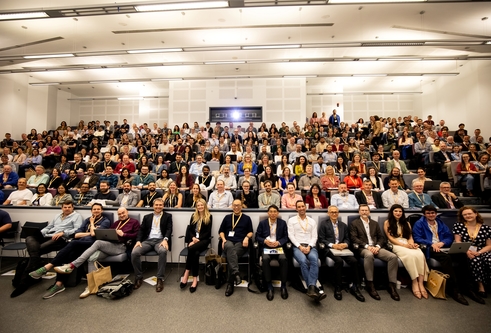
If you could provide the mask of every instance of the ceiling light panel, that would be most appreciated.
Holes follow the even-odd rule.
[[[182,10],[199,9],[220,8],[224,8],[229,6],[229,1],[202,1],[198,2],[196,1],[194,2],[181,2],[165,4],[146,5],[134,6],[135,9],[140,12],[155,11],[165,11]]]

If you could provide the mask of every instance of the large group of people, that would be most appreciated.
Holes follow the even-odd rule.
[[[162,127],[113,122],[82,121],[72,128],[63,121],[56,130],[39,132],[35,129],[15,141],[7,132],[1,146],[0,204],[25,206],[59,206],[63,211],[44,230],[26,240],[30,260],[23,284],[14,291],[13,296],[22,292],[53,267],[60,277],[44,297],[49,298],[64,290],[64,275],[69,274],[86,261],[97,257],[118,254],[131,244],[131,260],[135,273],[135,290],[142,286],[141,255],[154,250],[159,257],[156,290],[163,291],[166,259],[172,227],[172,216],[163,209],[187,207],[194,209],[186,235],[189,252],[181,288],[186,288],[189,275],[196,276],[199,253],[210,245],[213,209],[233,209],[222,222],[219,233],[223,253],[227,258],[229,277],[225,294],[231,296],[240,280],[238,260],[249,248],[253,234],[251,219],[242,212],[243,208],[267,209],[269,218],[259,224],[256,236],[261,250],[283,248],[287,242],[292,243],[292,254],[299,266],[309,297],[319,301],[327,297],[318,283],[318,255],[332,259],[336,272],[334,297],[341,300],[341,270],[345,262],[350,267],[351,293],[360,301],[365,301],[359,287],[362,278],[355,257],[362,258],[367,292],[373,299],[381,299],[373,283],[375,258],[387,262],[389,295],[395,300],[400,299],[396,289],[398,260],[402,261],[411,278],[413,294],[418,298],[428,298],[424,283],[429,272],[425,259],[432,258],[442,262],[442,267],[451,277],[449,285],[451,296],[463,305],[467,303],[462,292],[481,303],[490,274],[491,231],[474,208],[462,204],[452,185],[467,196],[488,200],[491,196],[491,144],[485,142],[478,128],[471,137],[462,123],[453,135],[442,119],[437,125],[429,115],[425,121],[417,117],[381,118],[372,115],[366,123],[362,118],[352,125],[342,122],[335,109],[330,116],[314,114],[302,127],[296,122],[279,126],[249,123],[247,127],[207,123],[168,127],[165,122]],[[436,216],[436,208],[459,209],[459,221],[450,232]],[[439,251],[454,242],[473,242],[465,261]],[[112,228],[117,230],[121,243],[111,245],[95,239],[95,228]],[[127,206],[154,209],[138,223],[128,217]],[[337,220],[339,210],[358,210],[360,217],[347,226]],[[424,191],[427,173],[441,181],[439,193],[430,196]],[[370,209],[389,209],[389,214],[383,228],[370,218]],[[120,219],[111,225],[101,214],[105,205],[117,206]],[[285,256],[279,253],[281,272],[281,297],[287,299]],[[412,227],[405,215],[405,209],[422,210],[424,216]],[[327,210],[327,218],[318,223],[306,214],[309,209]],[[458,278],[452,266],[452,260],[469,267],[467,277]],[[93,216],[83,221],[73,206],[91,206]],[[40,255],[58,249],[58,255],[47,265],[40,267]],[[286,221],[277,218],[280,209],[295,209],[298,215]],[[274,298],[270,269],[264,269],[269,301]],[[262,253],[266,265],[277,255]],[[410,185],[403,176],[409,173],[416,173]],[[198,281],[194,279],[189,290],[195,293]],[[457,280],[467,281],[467,287],[460,287]],[[81,297],[90,295],[87,289]]]

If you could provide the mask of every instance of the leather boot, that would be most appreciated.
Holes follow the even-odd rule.
[[[400,301],[400,298],[397,292],[396,285],[396,283],[389,283],[388,291],[392,299],[396,301]]]
[[[372,298],[376,300],[380,300],[381,299],[375,288],[373,281],[366,281],[366,287],[367,291]]]

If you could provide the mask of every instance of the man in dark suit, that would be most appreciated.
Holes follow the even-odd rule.
[[[364,302],[365,300],[358,287],[360,283],[360,279],[358,269],[358,263],[352,252],[348,248],[350,244],[348,227],[345,223],[338,221],[339,209],[335,206],[330,205],[328,209],[328,218],[321,219],[318,234],[318,242],[322,243],[326,246],[322,252],[322,257],[326,256],[334,261],[335,281],[335,286],[334,297],[338,300],[342,299],[342,272],[345,261],[350,266],[351,274],[350,276],[352,284],[350,292],[359,302]]]
[[[364,267],[366,279],[367,290],[370,296],[377,300],[381,299],[375,288],[373,283],[374,267],[374,257],[387,262],[387,266],[389,281],[389,286],[388,291],[392,299],[399,301],[400,298],[396,290],[398,263],[398,259],[395,254],[382,248],[385,243],[385,238],[378,223],[370,218],[370,210],[368,205],[360,205],[359,210],[360,218],[353,221],[349,228],[351,241],[355,248],[358,247],[357,252],[364,260]]]
[[[363,204],[367,205],[372,209],[378,208],[379,209],[384,209],[382,198],[380,193],[376,191],[372,191],[372,187],[373,187],[372,183],[368,177],[363,182],[363,190],[355,192],[355,197],[359,205]]]
[[[144,216],[141,226],[136,239],[136,243],[131,254],[131,260],[135,274],[135,282],[134,289],[140,288],[143,281],[143,275],[141,265],[141,256],[151,251],[157,252],[159,257],[158,265],[156,291],[160,292],[164,289],[163,281],[165,270],[167,255],[173,226],[172,215],[163,212],[164,204],[163,200],[159,198],[154,200],[153,205],[154,212]]]
[[[178,153],[176,153],[175,157],[175,161],[170,164],[169,169],[169,174],[178,174],[180,170],[180,168],[184,165],[186,165],[182,158],[182,155]]]
[[[434,153],[433,158],[435,163],[439,164],[441,166],[441,170],[447,174],[449,180],[453,182],[453,176],[451,168],[451,163],[454,159],[451,155],[451,154],[447,152],[447,146],[445,142],[441,142],[439,146],[440,150],[440,151]]]
[[[219,228],[219,235],[222,241],[222,247],[224,256],[227,258],[228,267],[230,275],[225,293],[227,297],[232,295],[234,291],[234,283],[238,285],[242,282],[239,273],[238,259],[248,250],[250,240],[253,235],[253,227],[250,217],[242,213],[242,202],[237,199],[232,202],[233,213],[225,216]]]
[[[451,186],[449,182],[441,182],[440,185],[440,193],[432,195],[431,199],[439,208],[446,209],[458,209],[464,206],[463,205],[455,194],[451,190]]]
[[[268,207],[268,219],[260,221],[256,233],[256,240],[259,244],[259,252],[262,258],[264,277],[268,287],[267,299],[271,301],[274,297],[274,292],[271,275],[271,259],[275,259],[278,260],[280,267],[281,291],[281,296],[284,300],[288,298],[288,293],[286,288],[286,284],[288,271],[288,264],[287,259],[284,253],[278,254],[265,254],[263,249],[281,249],[278,251],[283,251],[283,246],[288,242],[288,234],[286,221],[278,218],[279,209],[275,204]]]

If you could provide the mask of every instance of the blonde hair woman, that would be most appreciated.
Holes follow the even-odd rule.
[[[168,191],[164,194],[163,199],[164,203],[164,207],[169,208],[181,208],[182,206],[183,197],[178,188],[176,182],[172,181],[169,185]]]
[[[186,231],[185,241],[188,247],[188,255],[186,258],[186,268],[180,284],[180,288],[183,289],[187,286],[188,279],[191,273],[193,277],[193,281],[189,291],[193,294],[196,291],[198,283],[199,265],[199,259],[200,253],[207,249],[211,241],[212,217],[208,209],[206,201],[203,199],[199,199],[196,203],[196,207],[195,211],[191,217],[190,222]]]

